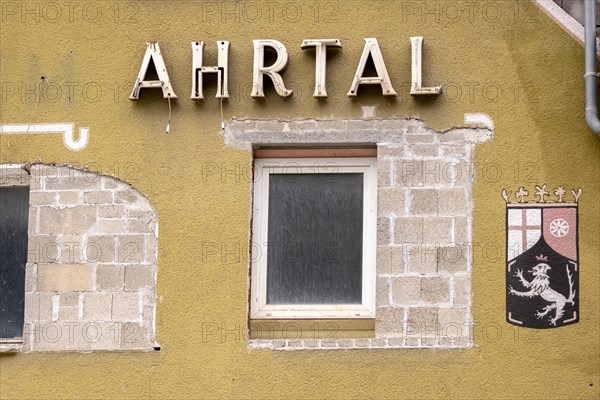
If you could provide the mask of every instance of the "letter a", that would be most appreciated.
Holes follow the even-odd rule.
[[[163,98],[177,98],[171,86],[168,74],[159,46],[158,42],[146,42],[147,47],[138,76],[129,99],[132,100],[139,100],[140,90],[144,88],[161,88],[163,93]],[[159,80],[144,80],[151,60],[153,61]]]

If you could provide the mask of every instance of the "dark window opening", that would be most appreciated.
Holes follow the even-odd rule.
[[[268,248],[267,267],[267,304],[362,304],[363,222],[363,183],[364,177],[362,173],[321,173],[317,174],[269,174]]]
[[[21,338],[23,333],[24,313],[25,269],[27,258],[29,201],[29,187],[5,187],[0,189],[0,338]]]

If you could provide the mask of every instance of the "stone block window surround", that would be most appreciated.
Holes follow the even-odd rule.
[[[157,214],[147,199],[131,186],[114,178],[66,166],[36,164],[28,166],[5,164],[0,167],[0,186],[29,185],[29,206],[27,260],[25,271],[24,315],[23,334],[19,341],[1,344],[1,351],[83,351],[106,350],[153,350],[155,346],[155,308],[157,261]]]
[[[462,348],[472,346],[471,324],[471,236],[473,157],[475,144],[491,139],[493,130],[486,126],[453,129],[442,133],[428,129],[422,121],[411,119],[388,120],[294,121],[233,120],[224,130],[225,144],[237,148],[254,148],[255,154],[269,148],[288,149],[301,147],[348,148],[369,145],[376,147],[377,181],[376,281],[374,285],[376,296],[375,318],[348,325],[348,320],[322,319],[310,321],[294,319],[279,319],[267,324],[251,319],[249,347],[279,350],[316,349],[403,348]],[[325,330],[325,334],[314,334],[319,329]]]

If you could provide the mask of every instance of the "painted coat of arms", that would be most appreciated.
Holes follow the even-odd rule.
[[[581,188],[571,191],[572,199],[565,199],[566,190],[562,186],[555,189],[551,199],[546,184],[536,187],[534,194],[537,200],[527,200],[528,192],[522,187],[515,193],[516,201],[510,201],[511,192],[504,189],[502,195],[506,203],[506,238],[507,258],[506,281],[506,318],[509,323],[518,326],[541,329],[554,328],[577,323],[579,319],[579,299],[578,295],[579,279],[578,250],[578,202],[582,192]]]

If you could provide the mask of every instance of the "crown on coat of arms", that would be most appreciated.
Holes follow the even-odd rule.
[[[540,255],[535,257],[537,261],[548,261],[548,257],[543,255],[544,254],[540,254]]]
[[[547,184],[542,185],[535,185],[535,192],[532,194],[537,198],[533,200],[528,200],[529,192],[524,187],[520,187],[514,194],[517,200],[518,201],[510,201],[510,197],[513,191],[502,189],[502,196],[507,204],[530,203],[573,203],[577,204],[582,192],[582,188],[573,189],[571,190],[572,200],[566,200],[564,196],[567,192],[562,185],[552,191],[556,198],[548,200],[547,197],[551,196],[547,189]]]

